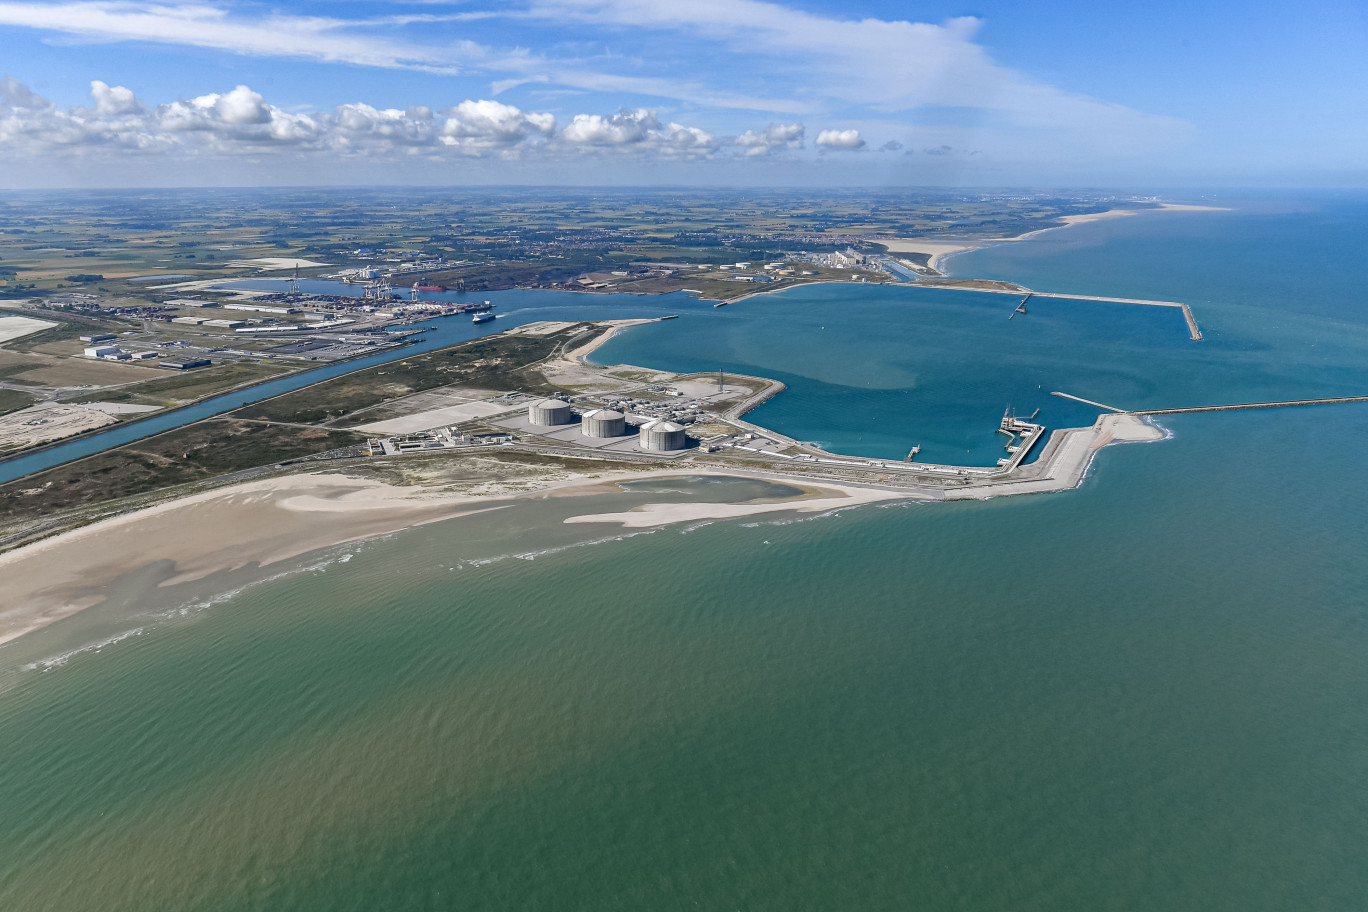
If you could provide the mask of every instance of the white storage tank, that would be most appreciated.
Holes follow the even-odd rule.
[[[529,404],[528,409],[528,419],[531,424],[537,426],[559,426],[571,423],[571,410],[568,403],[557,399],[545,399]]]
[[[670,421],[658,420],[642,425],[640,429],[640,445],[643,450],[654,452],[665,452],[681,450],[685,448],[685,433],[683,427]]]
[[[625,417],[621,412],[607,409],[598,409],[585,413],[582,417],[582,434],[587,437],[605,438],[622,436],[625,432]]]

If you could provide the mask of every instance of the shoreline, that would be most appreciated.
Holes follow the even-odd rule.
[[[634,326],[657,322],[664,318],[639,318],[609,321],[593,321],[601,325],[606,323],[611,324],[606,332],[576,349],[564,352],[562,356],[563,360],[579,363],[586,363],[588,356],[626,329]]]
[[[988,238],[959,241],[911,238],[889,238],[871,237],[867,239],[884,245],[889,253],[919,253],[930,254],[927,266],[933,271],[945,274],[939,267],[947,258],[963,253],[1000,243],[1012,243],[1037,237],[1047,232],[1060,230],[1079,225],[1149,213],[1166,212],[1227,212],[1232,210],[1227,207],[1220,207],[1189,204],[1161,203],[1157,209],[1110,209],[1102,212],[1063,216],[1059,218],[1064,224],[1035,229],[1013,237]]]
[[[175,499],[86,525],[0,554],[0,571],[7,584],[0,598],[0,646],[103,602],[112,581],[133,570],[170,560],[173,573],[158,586],[174,585],[254,565],[263,568],[323,549],[500,508],[527,497],[599,494],[619,481],[674,477],[746,477],[799,487],[803,494],[777,501],[729,503],[683,502],[642,505],[624,513],[590,513],[567,519],[566,523],[617,523],[626,528],[646,528],[700,520],[725,520],[779,512],[822,513],[894,500],[932,502],[975,500],[1076,489],[1085,480],[1097,452],[1110,444],[1164,440],[1169,434],[1153,421],[1126,414],[1108,414],[1088,427],[1055,430],[1040,458],[1010,479],[959,489],[839,480],[769,469],[689,465],[610,472],[559,470],[530,479],[474,482],[461,491],[435,485],[400,485],[328,471],[255,480]],[[98,555],[85,545],[99,536]]]
[[[525,488],[476,483],[464,491],[436,490],[426,486],[400,486],[330,471],[253,481],[183,497],[83,526],[0,554],[0,573],[7,582],[0,600],[0,646],[104,602],[108,585],[125,573],[169,560],[174,570],[158,587],[196,581],[219,572],[239,570],[254,564],[264,568],[320,550],[501,508],[524,498],[602,493],[621,481],[685,476],[748,477],[789,485],[802,485],[803,494],[782,501],[750,504],[665,504],[683,511],[646,510],[623,525],[660,525],[706,517],[690,508],[719,509],[718,519],[780,511],[822,511],[894,499],[920,499],[915,492],[884,490],[813,479],[798,479],[771,472],[681,466],[616,472],[559,472]],[[566,522],[612,522],[605,516],[573,517]],[[99,555],[86,546],[99,537]]]

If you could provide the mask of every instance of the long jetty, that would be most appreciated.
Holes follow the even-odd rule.
[[[1368,402],[1368,396],[1289,400],[1208,406],[1144,410],[1137,410],[1129,413],[1136,415],[1163,415],[1242,410],[1321,405]]]
[[[1177,302],[1070,294],[1041,292],[1033,292],[1030,297],[1093,301],[1151,306],[1171,307],[1181,309],[1190,334],[1190,339],[1194,341],[1202,341],[1204,337],[1188,304]]]
[[[1051,395],[1075,401],[1119,414],[1128,412],[1127,410],[1088,399],[1057,391],[1052,391]]]
[[[954,285],[921,284],[920,287],[952,290],[971,291],[996,294],[1016,295],[1026,293],[1022,303],[1033,298],[1050,298],[1068,300],[1077,300],[1177,308],[1181,310],[1189,331],[1190,339],[1201,342],[1204,338],[1190,307],[1187,303],[1139,299],[1135,299],[1033,291],[1020,286],[1011,289]],[[761,294],[765,292],[757,292],[751,294]]]

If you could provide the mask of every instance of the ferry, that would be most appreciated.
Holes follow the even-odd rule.
[[[493,313],[485,312],[473,314],[472,323],[479,324],[491,321],[495,319],[495,315]]]

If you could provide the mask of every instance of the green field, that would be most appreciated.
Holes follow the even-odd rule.
[[[4,414],[25,408],[34,403],[36,398],[24,392],[4,388],[0,388],[0,414]]]
[[[164,406],[174,406],[268,380],[291,372],[292,368],[281,363],[231,362],[183,373],[171,373],[123,387],[113,392],[96,392],[70,400],[74,402],[120,402]]]

